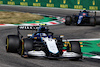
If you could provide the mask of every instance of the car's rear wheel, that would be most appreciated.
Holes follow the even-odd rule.
[[[96,17],[96,25],[100,25],[100,17]]]
[[[93,26],[97,25],[96,24],[96,19],[94,17],[90,17],[90,24]]]
[[[19,36],[17,35],[8,35],[6,39],[6,51],[9,52],[17,52],[17,51],[19,47],[21,42]]]

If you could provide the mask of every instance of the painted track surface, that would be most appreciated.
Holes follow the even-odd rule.
[[[16,27],[0,27],[0,67],[98,67],[100,66],[99,62],[100,64],[100,60],[94,59],[85,59],[78,61],[69,61],[68,59],[56,60],[50,60],[43,58],[30,58],[28,59],[29,58],[24,59],[26,58],[21,58],[18,54],[10,53],[6,53],[5,48],[5,40],[7,35],[12,34],[16,34],[17,30],[16,32]],[[60,25],[49,26],[51,32],[54,32],[54,35],[57,36],[61,35],[61,34],[65,35],[66,40],[68,37],[68,39],[77,38],[100,38],[100,26],[93,27],[91,26],[65,26],[64,24],[60,24]],[[25,8],[21,9],[23,8],[18,8],[14,7],[16,8],[12,7],[14,8],[8,7],[6,6],[5,8],[0,6],[0,11],[1,9],[10,10],[22,11],[25,12],[23,11],[27,12],[29,11],[37,13],[41,13],[41,10],[42,9],[42,12],[45,14],[49,14],[48,11],[48,10],[47,10],[44,8],[39,9],[37,7],[36,12],[34,8],[32,9],[23,7]],[[50,9],[49,8],[49,13],[50,11],[51,10],[51,14],[53,15],[66,16],[64,15],[67,13],[61,13],[61,14],[58,12],[60,11],[67,12],[64,10],[60,10],[58,11],[58,9],[56,10],[54,10],[55,11],[54,14],[53,13],[53,10]],[[58,13],[59,13],[60,14],[56,14]]]

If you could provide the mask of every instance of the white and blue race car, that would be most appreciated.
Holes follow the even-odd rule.
[[[52,32],[49,32],[49,30],[47,26],[46,25],[44,26],[45,25],[42,25],[38,26],[18,26],[18,34],[16,35],[8,35],[6,39],[6,51],[9,52],[15,52],[20,54],[22,58],[23,57],[37,56],[40,57],[46,57],[50,59],[55,58],[57,59],[62,58],[67,58],[77,60],[82,59],[82,54],[80,45],[79,41],[70,41],[64,40],[63,36],[62,35],[58,37],[54,37]],[[28,34],[27,37],[23,37],[19,31],[20,30],[37,30],[36,32],[32,34]],[[63,49],[63,47],[66,47],[66,49]]]

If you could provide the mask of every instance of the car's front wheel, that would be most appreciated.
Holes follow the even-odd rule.
[[[78,57],[76,57],[69,60],[78,60],[82,58],[82,54],[80,45],[79,41],[70,41],[67,48],[67,51],[72,52],[79,54],[81,55]]]
[[[24,57],[29,54],[27,54],[28,51],[32,51],[33,49],[33,43],[32,39],[31,39],[26,38],[22,40],[21,52],[21,56]]]

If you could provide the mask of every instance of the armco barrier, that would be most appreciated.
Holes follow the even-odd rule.
[[[51,7],[64,8],[78,9],[82,9],[85,8],[89,10],[100,10],[100,6],[99,8],[100,4],[100,0],[0,0],[0,4],[14,5],[18,5],[27,6],[32,6],[45,7]]]

